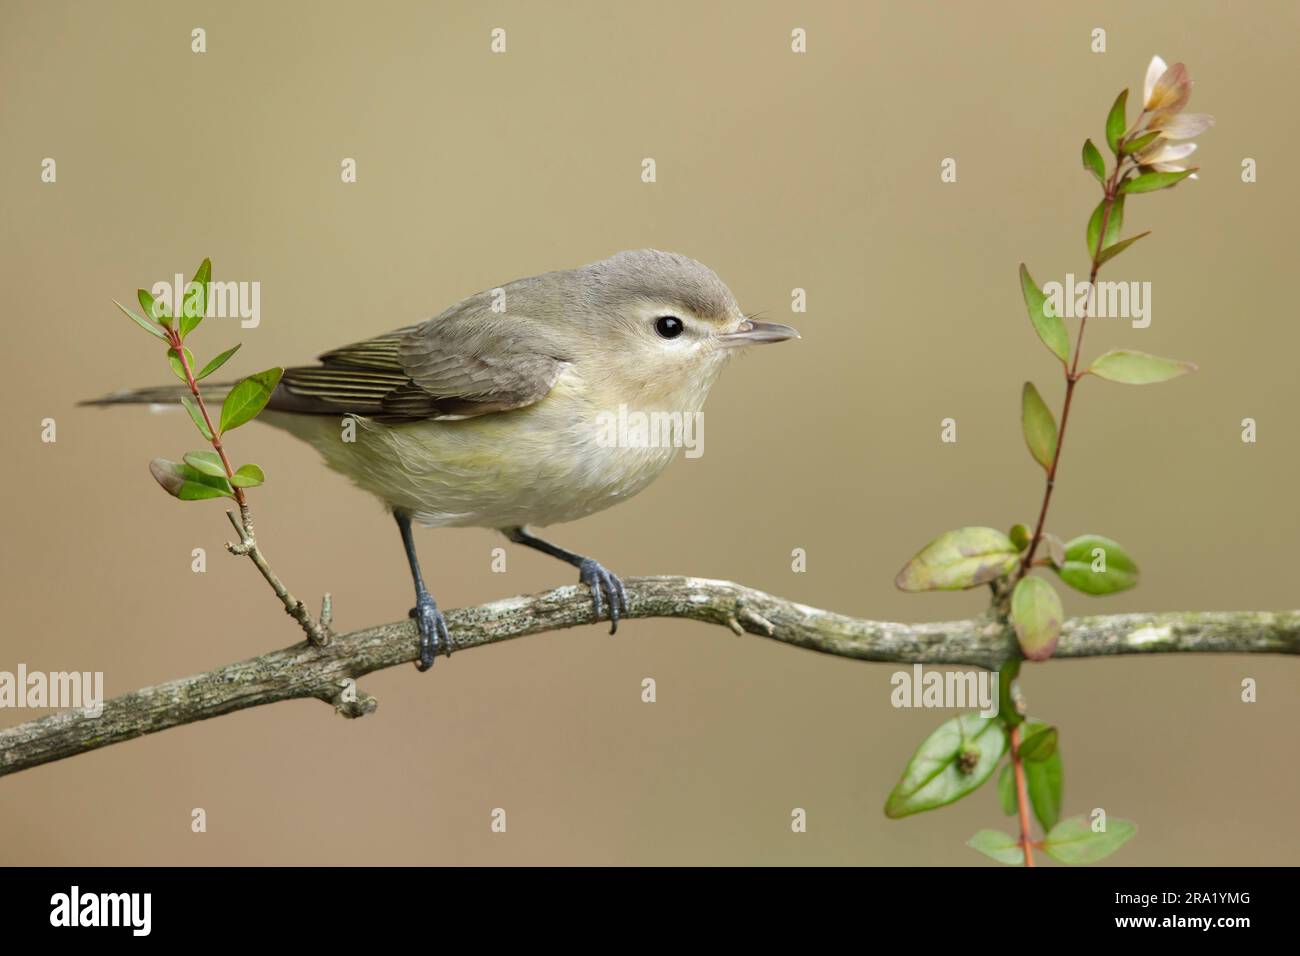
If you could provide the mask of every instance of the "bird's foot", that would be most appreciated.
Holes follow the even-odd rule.
[[[417,597],[417,605],[409,611],[409,616],[416,620],[420,639],[419,658],[416,665],[418,670],[422,672],[431,668],[434,662],[434,657],[440,645],[446,655],[450,656],[452,649],[452,641],[447,628],[444,617],[431,595],[422,594]]]
[[[618,577],[593,559],[586,558],[579,564],[580,582],[591,587],[596,615],[600,618],[604,613],[604,608],[607,603],[611,625],[610,634],[616,633],[620,615],[627,613],[627,600],[624,585]]]

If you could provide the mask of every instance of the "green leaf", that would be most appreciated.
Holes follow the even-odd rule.
[[[184,462],[204,474],[225,479],[226,473],[224,465],[216,452],[209,450],[188,452],[184,457]]]
[[[1017,813],[1018,807],[1013,766],[1008,763],[1003,765],[998,781],[998,794],[1003,812],[1007,815],[1013,815]]]
[[[1140,152],[1160,136],[1161,131],[1157,130],[1135,138],[1124,143],[1121,149],[1122,154],[1129,155]]]
[[[183,501],[200,500],[222,497],[232,497],[220,489],[199,483],[184,480],[179,491],[174,496]]]
[[[1106,231],[1102,248],[1108,248],[1118,240],[1121,232],[1124,219],[1125,197],[1121,195],[1117,195],[1113,203],[1111,213],[1107,221]]]
[[[1125,384],[1141,385],[1164,382],[1197,369],[1196,363],[1164,358],[1133,350],[1111,350],[1097,357],[1086,371],[1104,380]]]
[[[124,306],[115,300],[113,300],[115,305],[129,318],[145,330],[156,337],[165,341],[167,337],[165,331],[158,325],[148,320]]]
[[[1137,826],[1130,821],[1118,819],[1107,819],[1105,832],[1094,832],[1085,817],[1081,815],[1062,820],[1050,829],[1042,844],[1043,851],[1060,862],[1074,865],[1094,863],[1112,854],[1137,833]]]
[[[1018,552],[1023,552],[1030,544],[1032,540],[1032,536],[1028,526],[1017,522],[1009,531],[1008,537],[1012,542]]]
[[[1124,133],[1127,126],[1126,117],[1126,105],[1128,90],[1124,89],[1117,97],[1108,115],[1106,122],[1106,135],[1108,144],[1113,153],[1119,156],[1119,142]]]
[[[1058,595],[1048,582],[1038,577],[1025,577],[1020,580],[1012,593],[1010,615],[1021,649],[1029,660],[1041,661],[1050,658],[1059,639],[1063,618],[1063,609]]]
[[[1050,469],[1055,457],[1057,446],[1057,429],[1054,417],[1034,385],[1030,382],[1026,382],[1023,388],[1021,417],[1022,429],[1028,449],[1035,460],[1045,469]]]
[[[253,374],[237,383],[227,396],[223,404],[219,429],[223,433],[250,421],[264,408],[278,383],[283,370],[277,367]]]
[[[202,380],[217,370],[231,357],[236,353],[241,346],[241,343],[225,351],[207,363],[196,377],[196,381]]]
[[[1087,534],[1075,538],[1065,544],[1065,562],[1056,572],[1063,582],[1079,591],[1094,595],[1104,595],[1130,589],[1138,583],[1139,570],[1134,560],[1118,542],[1099,535]]]
[[[970,588],[990,582],[1010,572],[1018,561],[1018,550],[1008,537],[996,529],[981,527],[969,527],[948,532],[931,541],[905,565],[896,577],[895,585],[903,591],[949,590]]]
[[[1056,727],[1048,726],[1026,733],[1019,747],[1019,755],[1023,761],[1044,761],[1051,757],[1056,751],[1058,740],[1058,731]]]
[[[1045,831],[1050,830],[1059,819],[1063,798],[1063,765],[1061,752],[1058,745],[1049,756],[1042,760],[1021,761],[1026,780],[1026,790],[1035,817]],[[1023,729],[1022,749],[1027,738],[1050,728],[1042,721],[1030,720],[1025,722]]]
[[[1099,182],[1104,182],[1106,173],[1104,159],[1091,140],[1086,139],[1082,149],[1082,160],[1085,170],[1090,171]]]
[[[1096,259],[1100,254],[1098,248],[1102,222],[1107,204],[1110,203],[1110,214],[1105,216],[1106,220],[1105,237],[1100,239],[1103,251],[1115,244],[1122,229],[1124,204],[1124,197],[1120,196],[1112,201],[1103,198],[1095,208],[1088,222],[1086,236],[1089,257]]]
[[[207,301],[207,285],[211,278],[211,264],[210,259],[205,258],[184,293],[182,313],[180,321],[180,332],[183,338],[201,323],[206,311]]]
[[[205,439],[211,440],[213,436],[206,423],[203,418],[202,414],[196,403],[188,396],[181,396],[181,402],[190,416],[193,422]]]
[[[1024,854],[1017,838],[1003,832],[989,829],[981,829],[967,841],[967,845],[998,862],[1014,865],[1024,865]]]
[[[1148,172],[1123,182],[1120,187],[1120,194],[1133,194],[1144,193],[1168,188],[1175,185],[1196,172],[1198,168],[1192,168],[1173,172]]]
[[[1005,750],[1005,734],[997,720],[971,713],[960,715],[942,723],[918,748],[886,803],[885,812],[889,818],[898,818],[947,805],[974,791],[991,776]],[[974,765],[965,773],[959,764],[960,752],[968,747],[977,753]]]
[[[1023,296],[1031,322],[1043,344],[1064,363],[1067,362],[1069,347],[1068,334],[1061,318],[1050,313],[1047,299],[1022,263],[1019,271]]]
[[[1098,265],[1103,264],[1122,252],[1134,243],[1150,234],[1150,230],[1146,231],[1116,243],[1108,245],[1100,254],[1097,258]]]
[[[1035,817],[1044,830],[1049,830],[1059,819],[1062,804],[1063,770],[1061,754],[1058,750],[1045,760],[1023,763],[1027,792]]]
[[[179,465],[186,480],[218,489],[226,496],[233,497],[233,491],[225,475],[219,476],[210,475],[200,471],[187,464],[183,463]]]
[[[239,467],[231,480],[231,484],[237,487],[252,487],[260,485],[265,481],[265,475],[263,471],[258,465],[249,463]]]
[[[1005,661],[999,669],[999,706],[998,717],[1007,728],[1018,726],[1023,720],[1023,701],[1018,691],[1016,683],[1021,667],[1021,660],[1016,656]]]
[[[150,462],[150,472],[167,493],[181,500],[200,500],[218,497],[233,497],[233,492],[225,479],[207,475],[187,464],[180,464],[159,458]]]
[[[1095,258],[1098,254],[1098,243],[1100,238],[1102,217],[1107,206],[1108,200],[1103,198],[1094,209],[1088,221],[1086,228],[1086,237],[1087,251],[1090,258]]]
[[[166,328],[171,328],[171,316],[165,304],[155,299],[149,291],[142,289],[137,289],[138,300],[146,316],[156,321]]]
[[[167,354],[169,362],[174,373],[182,382],[188,384],[189,380],[185,370],[185,365],[182,364],[180,356],[175,349],[169,349]],[[183,347],[185,362],[192,371],[194,365],[193,356],[189,349]]]

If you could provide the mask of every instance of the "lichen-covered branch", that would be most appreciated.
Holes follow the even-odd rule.
[[[244,709],[290,699],[316,698],[331,704],[344,716],[357,717],[375,710],[375,699],[356,688],[355,681],[370,672],[414,661],[419,651],[414,623],[403,620],[338,636],[322,648],[303,643],[205,673],[128,693],[105,703],[99,718],[64,712],[0,731],[0,776],[151,733]],[[1018,652],[1014,634],[1002,623],[990,618],[916,624],[868,621],[810,607],[730,582],[681,577],[627,578],[628,618],[678,618],[716,624],[824,653],[868,661],[996,667]],[[1279,612],[1181,612],[1109,615],[1074,619],[1065,624],[1055,659],[1142,653],[1261,653],[1300,654],[1300,611]],[[459,651],[523,636],[596,623],[588,588],[570,585],[541,593],[447,612],[446,619]]]

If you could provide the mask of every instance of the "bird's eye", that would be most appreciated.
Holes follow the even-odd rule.
[[[655,323],[655,328],[658,335],[666,339],[677,338],[684,330],[684,324],[681,319],[675,316],[664,316],[658,318]]]

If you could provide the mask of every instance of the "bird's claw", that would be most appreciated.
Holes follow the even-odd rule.
[[[452,649],[452,641],[442,613],[431,596],[423,594],[417,598],[417,605],[409,611],[409,616],[416,620],[420,639],[419,658],[416,665],[418,670],[424,672],[433,666],[435,655],[440,644],[446,656],[450,656]]]
[[[608,603],[611,624],[610,635],[616,633],[620,616],[627,613],[627,599],[624,585],[618,577],[593,559],[588,558],[583,560],[579,566],[580,572],[580,583],[585,584],[591,588],[595,611],[598,618],[603,616],[605,604]]]

